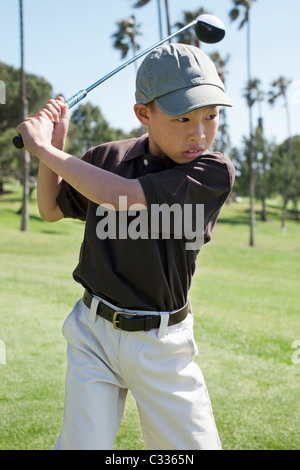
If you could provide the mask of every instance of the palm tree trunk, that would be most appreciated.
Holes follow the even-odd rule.
[[[163,38],[162,26],[162,22],[161,5],[161,0],[157,0],[158,15],[159,25],[159,30],[160,40],[164,39]]]
[[[286,111],[287,121],[288,135],[287,146],[288,144],[287,153],[287,158],[286,163],[284,183],[283,192],[283,198],[282,219],[282,233],[285,235],[287,231],[286,220],[286,214],[288,199],[288,190],[289,178],[291,159],[291,129],[290,114],[287,97],[284,95]]]
[[[28,231],[29,219],[29,207],[30,187],[29,183],[30,173],[30,156],[25,147],[22,151],[23,155],[23,199],[22,212],[21,231]],[[22,113],[22,121],[26,120],[28,116],[28,102],[26,96],[26,77],[24,69],[24,58],[23,35],[23,5],[22,0],[20,0],[20,32],[21,54],[21,91]]]
[[[249,157],[248,161],[249,165],[249,183],[250,205],[250,240],[249,242],[250,246],[255,246],[255,210],[254,206],[255,200],[255,184],[253,164],[253,124],[252,107],[253,106],[249,105],[249,125],[250,129],[249,150]],[[250,41],[251,37],[250,26],[250,12],[248,12],[247,31],[247,59],[248,79],[248,83],[250,83],[252,78],[251,69],[251,58]]]
[[[262,212],[261,219],[263,222],[267,222],[267,212],[266,201],[266,197],[264,196],[262,196]]]
[[[170,19],[169,11],[168,0],[165,0],[165,6],[166,12],[167,24],[168,36],[172,35],[171,34]]]
[[[135,40],[135,36],[132,36],[131,39],[132,55],[134,58],[137,52],[137,46]],[[136,74],[138,70],[138,66],[136,60],[134,63],[135,71]]]

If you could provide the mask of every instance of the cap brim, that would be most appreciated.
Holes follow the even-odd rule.
[[[192,87],[180,89],[155,99],[155,103],[157,104],[161,111],[170,116],[178,116],[202,107],[225,106],[232,107],[233,103],[231,100],[221,88],[211,85],[200,85]]]

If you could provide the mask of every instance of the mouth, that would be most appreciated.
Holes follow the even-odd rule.
[[[204,149],[199,147],[195,148],[193,148],[186,151],[184,153],[185,158],[192,159],[196,158],[202,155],[204,151]]]

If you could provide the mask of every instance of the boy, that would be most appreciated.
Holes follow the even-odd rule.
[[[40,160],[38,183],[38,204],[42,218],[52,222],[68,217],[86,220],[86,227],[78,265],[73,274],[75,280],[83,285],[84,293],[63,325],[63,333],[69,343],[63,428],[56,444],[55,449],[111,449],[123,414],[126,394],[129,388],[137,402],[145,442],[148,449],[180,450],[221,449],[209,398],[201,371],[192,360],[197,351],[193,335],[193,318],[188,298],[188,294],[200,244],[187,244],[198,225],[196,206],[204,207],[203,236],[205,243],[209,241],[220,210],[231,190],[234,179],[234,168],[229,159],[221,154],[208,151],[217,133],[219,106],[231,106],[215,67],[208,57],[197,48],[178,44],[169,44],[153,50],[144,60],[137,73],[135,113],[139,121],[148,128],[148,134],[140,138],[105,144],[92,149],[80,160],[63,152],[68,123],[68,110],[62,98],[51,100],[38,115],[18,127],[27,150]],[[180,208],[182,219],[178,226],[170,224],[166,234],[162,227],[164,220],[154,224],[154,207]],[[133,215],[140,214],[140,232],[132,230]],[[189,230],[179,233],[184,221],[190,221]]]

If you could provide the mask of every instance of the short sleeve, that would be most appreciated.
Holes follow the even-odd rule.
[[[166,204],[170,206],[174,204],[179,204],[183,209],[185,205],[203,205],[204,209],[204,229],[206,241],[210,239],[212,229],[216,221],[222,206],[230,193],[234,182],[234,167],[230,159],[221,154],[216,153],[202,156],[202,157],[187,164],[177,165],[160,172],[147,174],[139,179],[144,191],[148,206],[149,208],[153,204]]]

